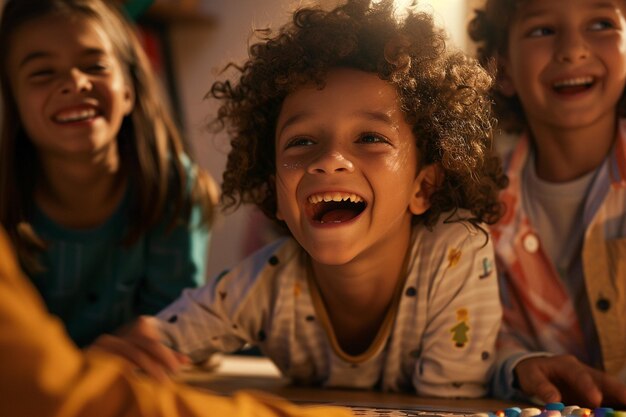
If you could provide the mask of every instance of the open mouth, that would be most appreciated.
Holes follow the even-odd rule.
[[[90,120],[98,116],[99,112],[93,108],[84,108],[82,109],[78,109],[62,111],[58,113],[53,116],[53,120],[58,123],[72,123],[85,121]]]
[[[554,91],[560,94],[575,94],[586,91],[592,87],[595,83],[595,78],[591,76],[585,76],[583,77],[579,77],[568,79],[558,81],[553,84]]]
[[[308,199],[309,205],[309,215],[314,221],[322,224],[329,223],[343,223],[354,219],[360,215],[368,205],[362,197],[352,193],[334,192],[312,194]]]

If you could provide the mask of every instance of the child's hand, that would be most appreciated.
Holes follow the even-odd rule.
[[[188,357],[169,348],[163,344],[156,319],[149,316],[141,316],[133,322],[121,328],[116,335],[104,334],[97,339],[88,349],[99,349],[124,358],[151,376],[161,381],[169,380],[169,375],[178,371],[180,367],[189,363]]]
[[[515,371],[519,385],[522,391],[529,396],[533,396],[547,403],[560,401],[569,404],[592,407],[612,405],[626,405],[626,385],[602,371],[587,366],[571,355],[559,355],[551,357],[535,357],[523,360],[516,366]]]

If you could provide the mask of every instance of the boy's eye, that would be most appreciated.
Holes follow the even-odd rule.
[[[285,146],[285,150],[286,149],[293,147],[304,146],[309,146],[315,143],[313,140],[307,137],[296,137],[296,138],[289,140]]]
[[[363,143],[389,143],[389,141],[383,136],[379,134],[373,133],[364,133],[359,137],[358,142]]]
[[[554,34],[554,30],[548,27],[536,27],[538,28],[534,28],[528,32],[528,36],[531,37],[540,37],[549,36],[553,34]]]

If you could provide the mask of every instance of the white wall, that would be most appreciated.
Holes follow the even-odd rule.
[[[228,147],[228,139],[224,136],[213,137],[204,128],[211,116],[215,114],[216,104],[203,99],[213,82],[220,77],[218,71],[231,61],[241,62],[247,57],[247,46],[251,30],[269,26],[276,29],[289,19],[291,11],[304,2],[295,0],[201,0],[203,10],[216,18],[217,26],[198,24],[177,24],[172,27],[171,33],[174,67],[188,138],[194,147],[197,160],[205,168],[220,182]],[[212,244],[209,257],[208,274],[212,276],[239,261],[243,257],[244,233],[252,212],[249,208],[242,208],[233,214],[220,219],[214,228]],[[465,47],[465,32],[466,0],[430,0],[432,11],[440,23],[447,26],[451,35],[451,42],[460,47]],[[331,5],[337,0],[321,0],[323,6]]]
[[[469,9],[467,0],[420,0],[419,4],[425,2],[429,4],[423,6],[422,8],[431,12],[435,17],[437,23],[445,28],[450,37],[450,43],[455,46],[462,49],[467,50],[469,46],[466,34],[467,18]]]

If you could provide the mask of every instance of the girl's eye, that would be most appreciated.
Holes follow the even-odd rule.
[[[285,149],[292,148],[290,147],[308,146],[312,145],[315,143],[312,139],[305,137],[297,137],[287,142],[286,146],[285,144]]]
[[[94,64],[87,67],[86,70],[91,73],[100,73],[105,72],[108,68],[108,66],[104,64],[98,63],[99,64]]]
[[[615,26],[611,21],[607,20],[600,20],[593,22],[590,26],[590,30],[595,31],[600,31],[614,28]]]
[[[363,134],[359,137],[358,142],[363,143],[389,143],[389,141],[383,136],[378,134],[372,133],[367,133]]]
[[[529,37],[540,37],[549,36],[553,34],[554,34],[554,30],[548,27],[538,27],[529,31],[528,34]]]
[[[49,69],[45,68],[47,69],[42,69],[36,70],[30,73],[29,78],[34,79],[41,79],[52,76],[55,72],[51,69]]]

